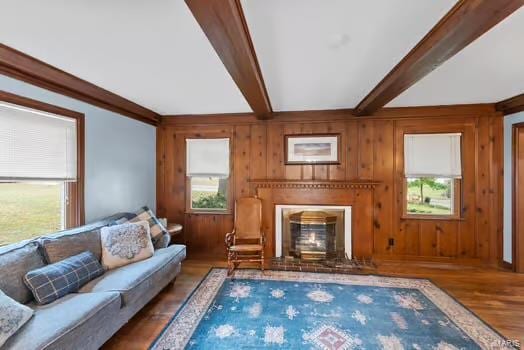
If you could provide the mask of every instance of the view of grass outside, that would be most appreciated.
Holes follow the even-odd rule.
[[[191,177],[191,193],[192,209],[199,209],[222,210],[227,209],[227,185],[228,179],[222,179],[215,177]]]
[[[424,178],[408,178],[407,211],[410,214],[437,215],[449,215],[453,214],[452,202],[453,190],[453,180],[446,178]]]
[[[0,245],[12,243],[31,238],[62,229],[62,199],[63,183],[0,183]]]

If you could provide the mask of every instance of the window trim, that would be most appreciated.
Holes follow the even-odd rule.
[[[67,229],[83,225],[85,221],[84,186],[85,156],[85,119],[84,114],[46,103],[36,100],[21,96],[3,91],[0,91],[0,100],[9,103],[50,113],[72,118],[76,120],[77,136],[77,182],[66,182],[65,187],[65,192],[66,202],[64,214],[65,214],[65,228]]]
[[[407,198],[408,188],[407,183],[408,177],[403,176],[403,190],[402,213],[402,219],[435,220],[462,220],[462,209],[461,205],[462,201],[462,180],[457,178],[451,179],[453,182],[453,213],[448,215],[440,214],[421,214],[409,213],[407,210],[408,202]]]
[[[192,208],[191,185],[191,176],[187,176],[187,169],[184,169],[185,183],[185,214],[197,214],[220,215],[231,215],[233,212],[232,208],[234,191],[233,186],[233,149],[232,138],[230,135],[217,134],[201,136],[188,136],[184,138],[184,164],[187,164],[187,139],[229,139],[229,175],[227,179],[228,183],[227,190],[227,209],[196,208]]]

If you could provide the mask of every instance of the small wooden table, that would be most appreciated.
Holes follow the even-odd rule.
[[[170,234],[172,238],[182,232],[183,226],[179,224],[175,223],[169,223],[167,226],[167,230]]]

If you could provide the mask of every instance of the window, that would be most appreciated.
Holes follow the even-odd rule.
[[[83,115],[3,92],[0,95],[0,246],[82,224],[83,218],[82,187]]]
[[[416,218],[460,218],[461,180],[461,134],[405,134],[404,139],[404,160],[405,182],[404,191],[405,195],[404,206],[404,216]]]
[[[229,180],[230,166],[229,161],[230,151],[228,138],[217,138],[213,139],[186,139],[186,168],[188,195],[188,211],[199,211],[226,212],[230,209],[229,200]]]
[[[451,178],[435,177],[421,177],[417,178],[406,178],[407,205],[406,210],[407,215],[426,215],[449,216],[458,216],[460,201],[456,202],[460,197],[460,181]]]

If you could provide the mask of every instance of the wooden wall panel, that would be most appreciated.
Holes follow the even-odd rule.
[[[355,119],[350,121],[346,122],[346,140],[345,142],[346,146],[345,150],[346,154],[344,158],[345,158],[347,163],[346,170],[346,179],[349,180],[358,178],[358,161],[359,139],[358,134],[359,130],[358,127],[358,123]]]
[[[504,161],[503,136],[503,118],[492,117],[490,120],[490,132],[489,136],[490,140],[490,172],[490,191],[489,189],[490,217],[489,221],[490,229],[490,241],[489,239],[490,250],[489,261],[502,261],[503,229],[503,179],[504,171],[503,167]]]
[[[373,161],[374,165],[374,180],[382,183],[374,189],[374,217],[373,221],[374,235],[374,251],[378,254],[384,254],[389,253],[390,247],[388,242],[390,238],[393,238],[393,205],[392,207],[394,193],[392,184],[393,180],[394,152],[394,122],[390,120],[382,120],[374,122],[374,157]]]
[[[453,108],[447,108],[438,116],[440,110],[414,109],[414,114],[392,111],[390,118],[385,111],[375,118],[345,119],[330,115],[314,117],[307,113],[296,112],[290,120],[276,119],[268,121],[249,119],[212,117],[205,123],[191,124],[189,116],[180,123],[165,119],[158,130],[158,213],[172,221],[185,223],[184,238],[192,252],[205,251],[222,256],[224,235],[233,224],[233,215],[219,215],[187,214],[185,206],[185,136],[231,135],[233,160],[232,184],[235,198],[256,193],[249,180],[270,179],[303,181],[370,180],[381,183],[373,190],[347,192],[348,198],[358,198],[353,209],[353,241],[355,255],[363,257],[373,255],[379,257],[399,258],[476,260],[493,263],[500,257],[502,226],[502,115],[484,108],[457,109],[457,115],[453,116]],[[408,219],[402,218],[403,198],[403,133],[408,131],[425,132],[463,132],[462,216],[460,220],[428,220]],[[337,165],[284,165],[284,135],[322,133],[341,133],[341,163]],[[293,200],[304,202],[327,199],[326,195],[303,190],[303,196],[294,195]],[[268,255],[273,251],[272,224],[267,223]],[[263,213],[273,219],[273,209]]]
[[[373,120],[366,120],[358,123],[358,178],[363,179],[373,179],[373,163],[374,149],[373,151],[374,143],[374,125]]]
[[[249,196],[250,193],[249,178],[251,163],[251,129],[249,125],[238,125],[240,126],[235,126],[233,146],[233,170],[234,168],[233,174],[239,174],[233,177],[234,179],[234,188],[235,198],[244,197]]]
[[[284,146],[283,142],[284,136],[284,129],[282,124],[276,124],[268,127],[267,136],[267,172],[268,178],[277,179],[284,178],[285,174],[284,157]]]
[[[477,150],[477,143],[478,139],[476,134],[474,125],[469,125],[463,131],[463,146],[464,154],[463,159],[462,194],[463,198],[462,205],[462,215],[463,219],[460,223],[460,230],[459,249],[463,257],[478,257],[477,252],[477,243],[478,233],[476,227],[477,206],[476,199],[476,195],[478,179],[475,177],[478,173],[477,169],[478,161],[477,163],[478,156],[475,151]]]
[[[267,140],[267,129],[265,125],[251,125],[250,152],[250,170],[249,179],[263,179],[267,177],[267,154],[266,150]]]
[[[489,257],[490,232],[491,228],[489,224],[490,216],[490,143],[490,120],[487,118],[480,118],[478,123],[477,160],[477,170],[476,207],[476,229],[477,235],[476,239],[477,245],[477,250],[480,256],[485,257]]]

